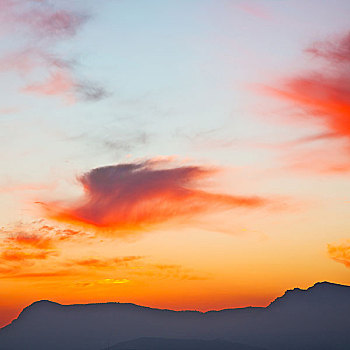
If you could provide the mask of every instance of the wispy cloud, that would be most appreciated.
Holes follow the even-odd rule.
[[[272,14],[265,8],[261,5],[255,4],[250,4],[246,2],[243,2],[239,4],[238,3],[237,7],[244,12],[250,15],[263,20],[272,20]]]
[[[311,54],[319,58],[323,58],[330,62],[339,63],[345,63],[350,62],[350,32],[345,35],[331,40],[329,40],[316,42],[305,50],[306,52]]]
[[[78,237],[86,242],[90,236],[82,232],[66,228],[49,226],[44,224],[40,221],[36,222],[30,222],[25,224],[19,223],[1,228],[0,232],[1,236],[0,247],[0,267],[10,268],[9,272],[19,273],[24,269],[38,261],[59,257],[62,249],[61,245],[66,241],[74,241]]]
[[[161,279],[169,279],[188,280],[195,281],[206,280],[210,277],[208,273],[205,274],[196,272],[193,269],[187,268],[177,264],[152,264],[147,274],[157,276]]]
[[[18,46],[14,49],[4,49],[0,59],[0,71],[15,71],[25,78],[26,84],[20,91],[45,96],[60,96],[66,101],[72,103],[78,100],[95,101],[102,99],[108,95],[104,88],[85,79],[77,78],[75,70],[76,60],[58,53],[58,44],[74,38],[91,16],[82,10],[73,10],[63,3],[55,4],[48,1],[22,0],[0,0],[0,34],[5,38],[9,35],[14,36],[19,35]],[[33,81],[33,76],[40,76],[39,81]]]
[[[350,142],[350,126],[349,122],[350,112],[350,33],[344,36],[335,38],[331,40],[316,43],[304,51],[318,61],[319,68],[312,71],[307,71],[286,79],[278,87],[265,86],[264,90],[274,96],[284,100],[291,101],[296,108],[301,108],[304,113],[295,113],[294,118],[305,120],[311,124],[322,130],[320,134],[302,139],[305,142],[324,140],[325,141],[343,143],[343,149],[348,153]],[[338,172],[342,169],[347,172],[349,167],[349,162],[337,162],[332,158],[327,171],[331,172],[335,171]],[[325,172],[329,160],[324,157],[322,167]],[[322,152],[321,148],[313,153]],[[313,166],[314,170],[320,166]]]
[[[74,272],[69,270],[58,270],[54,271],[32,272],[27,272],[13,273],[6,275],[2,276],[1,278],[19,279],[45,281],[42,279],[49,279],[47,278],[57,279],[57,277],[66,277],[74,275]]]
[[[328,253],[330,257],[330,258],[339,263],[343,264],[347,267],[350,268],[350,240],[348,240],[340,244],[328,244]]]
[[[75,103],[75,96],[72,92],[75,84],[70,72],[59,70],[52,74],[45,82],[35,83],[26,86],[22,91],[29,93],[33,93],[43,95],[57,95],[64,96],[68,103]]]
[[[44,260],[48,258],[49,256],[53,254],[53,252],[49,251],[43,251],[27,252],[22,250],[16,249],[12,249],[14,250],[5,250],[7,251],[1,253],[0,258],[1,259],[5,261],[15,261],[36,260]]]
[[[17,234],[12,234],[4,241],[8,244],[11,245],[11,244],[29,247],[41,249],[49,249],[53,248],[53,239],[49,237],[45,237],[37,234],[19,233]]]
[[[237,196],[226,194],[214,193],[204,190],[204,180],[213,177],[218,169],[196,166],[178,166],[170,162],[154,160],[143,161],[145,162],[121,164],[93,169],[78,178],[86,194],[78,201],[70,205],[63,202],[46,203],[44,207],[49,218],[64,222],[88,226],[103,230],[112,230],[119,233],[137,230],[146,230],[155,225],[183,218],[189,219],[194,216],[208,212],[231,209],[239,207],[254,208],[265,206],[269,201],[265,198],[250,196]]]
[[[95,269],[107,269],[119,267],[128,267],[131,262],[139,261],[144,257],[138,256],[126,256],[122,257],[118,257],[105,259],[97,258],[91,258],[87,259],[75,260],[70,263],[73,266],[78,266]]]

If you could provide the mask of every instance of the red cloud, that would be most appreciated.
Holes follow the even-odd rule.
[[[3,252],[0,256],[1,260],[6,261],[13,261],[17,262],[27,260],[44,260],[48,258],[54,252],[50,251],[43,251],[27,252],[20,250],[14,249],[16,250],[7,250]]]
[[[188,218],[209,211],[214,211],[239,207],[248,207],[253,208],[265,205],[267,201],[259,197],[253,197],[235,196],[208,192],[200,188],[204,179],[213,176],[215,170],[198,166],[162,167],[156,161],[148,161],[140,163],[121,164],[94,169],[80,177],[79,180],[85,191],[84,197],[76,204],[67,206],[62,203],[49,203],[45,205],[49,217],[60,221],[74,223],[82,225],[86,224],[101,229],[126,230],[135,230],[146,229],[150,226],[185,217]]]
[[[331,258],[332,259],[337,262],[344,264],[346,267],[350,268],[350,241],[348,241],[338,245],[328,244],[328,253]]]
[[[53,241],[52,239],[48,237],[44,237],[39,235],[33,234],[20,233],[20,234],[13,235],[9,236],[6,240],[8,243],[13,244],[20,246],[24,246],[31,247],[39,249],[52,249],[53,247]]]
[[[332,41],[328,41],[315,43],[312,47],[307,49],[306,52],[323,61],[325,65],[323,69],[316,70],[312,72],[306,72],[294,77],[285,80],[283,84],[279,87],[266,87],[265,90],[270,93],[279,98],[291,101],[298,107],[303,109],[306,113],[296,115],[324,128],[325,131],[319,139],[328,139],[334,141],[343,141],[347,143],[347,151],[350,140],[350,33],[345,36]],[[332,163],[330,166],[323,166],[331,171],[333,168],[337,171],[348,171],[348,162],[342,164],[331,159]]]
[[[4,236],[4,238],[0,244],[0,265],[10,263],[11,267],[16,261],[18,270],[23,267],[21,262],[47,259],[53,256],[58,256],[60,252],[59,243],[64,240],[71,239],[76,236],[82,236],[87,237],[85,234],[78,231],[45,225],[42,224],[42,219],[38,222],[24,223],[18,223],[7,229],[3,227],[1,232]]]
[[[333,76],[325,75],[321,73],[315,73],[289,80],[285,85],[283,89],[271,88],[268,90],[279,97],[290,100],[307,110],[306,118],[321,120],[326,128],[330,131],[332,136],[345,137],[350,138],[350,124],[349,120],[350,114],[350,69],[349,72],[343,74],[340,72]]]

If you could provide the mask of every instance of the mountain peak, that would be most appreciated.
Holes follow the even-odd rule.
[[[56,302],[55,302],[48,300],[39,300],[34,302],[28,307],[40,306],[51,305],[53,304],[56,305],[61,305]]]
[[[340,284],[327,281],[323,281],[321,282],[317,282],[312,286],[307,289],[309,290],[313,288],[326,287],[334,287],[339,288],[337,287],[344,288],[349,288],[350,286]]]
[[[348,293],[350,289],[350,286],[344,285],[339,284],[326,281],[321,282],[317,282],[312,286],[305,289],[298,288],[294,288],[286,291],[282,296],[276,298],[268,307],[268,308],[283,304],[288,305],[295,303],[301,304],[302,303],[321,303],[325,301],[329,304],[334,302],[334,298],[340,298],[344,297],[348,298]]]

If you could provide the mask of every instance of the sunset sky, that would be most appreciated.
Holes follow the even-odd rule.
[[[26,306],[37,300],[48,299],[62,303],[81,303],[118,301],[163,308],[203,310],[266,305],[286,290],[295,287],[305,288],[321,280],[350,285],[350,0],[73,0],[0,0],[0,109],[2,166],[0,172],[0,326],[7,324]]]

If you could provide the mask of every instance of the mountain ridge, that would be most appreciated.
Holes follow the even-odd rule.
[[[346,285],[325,281],[317,282],[313,285],[305,289],[296,287],[295,288],[286,290],[282,296],[277,297],[272,301],[266,307],[256,306],[249,306],[233,308],[227,308],[204,311],[187,309],[181,310],[174,310],[166,308],[160,308],[152,307],[141,305],[135,303],[111,302],[80,303],[68,304],[62,304],[51,300],[45,299],[35,301],[29,305],[24,308],[19,315],[20,317],[23,312],[36,306],[45,304],[50,305],[54,305],[62,307],[81,307],[88,306],[111,305],[117,305],[135,307],[139,308],[152,310],[172,312],[179,313],[184,312],[189,313],[189,312],[193,313],[204,314],[215,313],[229,311],[242,311],[252,309],[266,309],[268,308],[277,301],[282,299],[294,293],[306,292],[314,290],[315,288],[327,286],[337,287],[344,288],[350,288],[350,285]],[[0,330],[6,327],[19,318],[17,318],[10,323],[1,328]]]
[[[350,344],[350,333],[347,326],[350,322],[350,286],[325,281],[317,283],[306,289],[295,288],[287,291],[273,301],[266,307],[249,307],[206,311],[184,310],[178,311],[141,306],[131,303],[120,303],[116,302],[64,305],[46,300],[34,302],[23,310],[17,319],[0,330],[0,350],[69,350],[100,350],[104,348],[107,340],[111,345],[139,338],[198,339],[204,340],[217,339],[224,339],[237,343],[274,350],[342,350]]]

